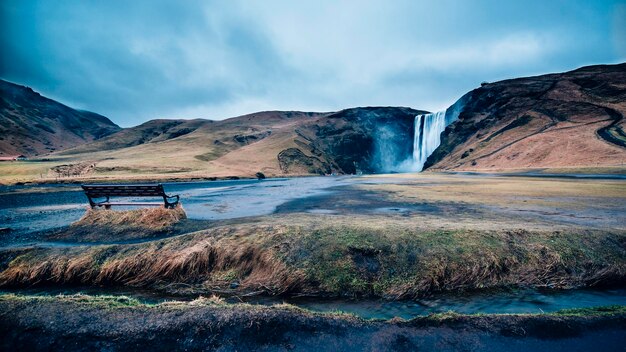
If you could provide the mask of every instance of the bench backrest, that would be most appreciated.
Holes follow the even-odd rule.
[[[111,185],[104,185],[82,185],[82,187],[88,197],[93,198],[110,197],[114,196],[125,197],[163,197],[165,194],[162,184],[141,184],[125,185],[121,184]]]

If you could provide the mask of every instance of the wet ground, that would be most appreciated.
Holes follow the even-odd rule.
[[[491,176],[473,174],[439,175],[427,174],[414,176],[400,175],[357,177],[314,177],[281,179],[170,183],[163,184],[168,194],[180,194],[187,217],[193,220],[215,221],[250,221],[256,217],[274,214],[278,219],[298,214],[351,217],[364,217],[448,226],[482,226],[500,223],[504,226],[532,226],[618,229],[626,226],[626,195],[623,191],[626,179],[606,179],[600,175],[596,178],[578,178],[574,175],[536,176],[542,181],[536,186],[546,188],[545,194],[537,195],[531,180],[522,181],[534,192],[499,193],[490,188],[504,180],[511,180],[511,189],[518,185],[519,177]],[[290,299],[289,303],[316,311],[346,311],[365,318],[411,317],[450,310],[465,313],[528,313],[549,312],[564,308],[577,308],[598,305],[626,305],[626,290],[612,290],[547,292],[535,291],[494,292],[445,296],[417,301],[406,301]],[[13,247],[28,243],[43,246],[77,246],[85,243],[52,242],[39,235],[53,229],[67,226],[81,217],[86,207],[86,199],[81,189],[75,185],[49,185],[45,186],[16,186],[0,188],[0,227],[10,227],[11,232],[0,235],[0,246]],[[174,297],[113,289],[86,289],[89,294],[128,294],[147,301],[163,301]],[[274,304],[276,299],[247,298],[251,303]],[[472,187],[477,187],[476,178],[483,199],[471,193]],[[564,178],[572,191],[562,191]],[[63,291],[45,290],[38,293],[55,294]],[[598,186],[604,187],[595,193]]]
[[[0,351],[4,346],[46,350],[64,348],[87,350],[149,345],[165,350],[172,348],[242,350],[263,346],[268,350],[484,350],[485,346],[497,351],[549,349],[554,350],[615,350],[622,346],[626,330],[626,321],[623,316],[588,317],[522,316],[487,316],[455,318],[444,322],[423,317],[430,314],[452,311],[463,314],[490,313],[551,313],[562,309],[604,306],[626,306],[626,287],[578,290],[550,290],[524,289],[450,293],[414,300],[394,301],[379,299],[333,299],[292,297],[224,296],[227,303],[245,302],[252,305],[199,306],[185,311],[167,306],[106,309],[67,302],[57,294],[125,295],[146,303],[195,300],[197,295],[166,295],[156,291],[114,287],[55,287],[4,290],[0,292],[49,298],[0,300]],[[177,183],[164,183],[167,194],[180,194],[187,215],[196,227],[251,223],[262,220],[271,223],[308,221],[321,223],[334,219],[352,224],[364,221],[424,227],[480,229],[569,229],[623,231],[626,227],[626,179],[618,177],[562,175],[518,176],[459,174],[451,175],[421,174],[356,177],[322,177]],[[92,246],[116,241],[89,244],[52,241],[46,235],[79,219],[85,212],[87,200],[77,185],[5,186],[0,189],[0,228],[9,227],[11,231],[0,234],[0,249],[35,246],[52,247]],[[338,311],[353,314],[346,317],[318,316],[291,308],[269,307],[283,302],[315,312],[329,313]],[[363,321],[359,319],[391,319],[396,317],[407,319],[422,317],[413,322],[381,321]],[[68,346],[68,335],[75,345]]]
[[[504,180],[521,180],[516,176],[495,176],[473,174],[441,175],[428,174],[409,177],[405,175],[376,177],[316,177],[279,179],[168,183],[164,184],[167,193],[180,195],[188,218],[194,220],[222,220],[257,217],[272,214],[304,213],[330,215],[346,215],[399,216],[423,221],[434,218],[463,225],[463,219],[479,219],[484,222],[506,222],[509,226],[515,218],[520,226],[535,223],[551,226],[572,226],[594,228],[624,228],[626,224],[626,179],[605,180],[604,175],[587,175],[583,178],[572,178],[577,175],[560,175],[556,177],[543,175],[523,180],[532,187],[533,181],[547,188],[545,195],[519,194],[512,196],[495,195],[486,201],[477,200],[462,191],[465,182],[475,185],[475,179],[479,179],[488,199],[490,184]],[[86,197],[77,185],[48,185],[44,186],[4,186],[0,188],[0,228],[10,228],[12,237],[18,241],[23,235],[64,227],[79,219],[86,209]],[[555,189],[561,188],[564,181],[589,188],[603,182],[611,182],[618,186],[612,195],[595,196],[588,194],[549,194]],[[394,187],[407,189],[418,196],[401,194],[393,196]],[[421,192],[447,196],[437,199],[420,198]],[[468,226],[473,225],[472,221],[467,221]]]
[[[349,177],[312,177],[305,178],[195,182],[165,183],[164,187],[167,194],[179,194],[188,218],[196,220],[220,220],[265,215],[273,213],[278,205],[291,200],[324,194],[328,188],[347,184]],[[80,187],[73,185],[51,185],[47,186],[13,186],[0,188],[0,227],[10,227],[13,233],[22,234],[44,231],[67,226],[81,217],[87,206],[87,200]],[[130,198],[129,201],[141,201],[143,200]]]

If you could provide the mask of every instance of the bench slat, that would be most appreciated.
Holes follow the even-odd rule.
[[[159,203],[149,202],[151,203],[143,202],[107,202],[105,203],[97,203],[98,206],[163,206],[163,203]]]

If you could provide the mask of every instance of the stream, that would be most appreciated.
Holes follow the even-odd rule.
[[[564,309],[619,305],[626,305],[626,288],[615,288],[598,290],[587,289],[569,290],[542,290],[526,289],[489,291],[465,294],[442,294],[418,300],[403,300],[397,301],[378,299],[331,299],[309,298],[282,298],[261,296],[225,298],[228,303],[242,302],[267,306],[277,304],[285,303],[316,312],[344,312],[366,319],[390,319],[396,317],[407,319],[437,313],[452,311],[463,314],[504,314],[549,313]],[[127,296],[147,304],[155,304],[171,301],[191,301],[199,296],[168,295],[145,290],[122,288],[83,287],[85,288],[35,288],[15,290],[4,290],[0,292],[40,296],[81,294],[94,295]]]

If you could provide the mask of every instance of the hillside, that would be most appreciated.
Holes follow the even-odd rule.
[[[216,177],[252,177],[258,172],[271,176],[326,174],[383,173],[394,172],[405,160],[412,160],[415,116],[426,112],[402,107],[360,107],[331,112],[265,111],[219,121],[202,120],[152,120],[138,126],[121,130],[104,117],[90,113],[77,111],[43,97],[27,88],[3,82],[1,151],[5,153],[25,153],[29,155],[63,149],[41,157],[34,162],[2,165],[0,182],[15,182],[19,180],[83,177],[98,179],[182,179]],[[626,64],[590,66],[569,72],[486,83],[463,96],[449,111],[459,112],[458,119],[446,128],[441,137],[441,144],[426,161],[425,168],[432,170],[483,170],[494,171],[512,169],[623,167],[626,162],[626,139],[624,115],[626,111]]]
[[[158,177],[165,178],[188,177],[226,177],[230,176],[249,177],[260,171],[267,176],[369,172],[383,172],[388,164],[395,164],[412,153],[413,123],[415,115],[424,112],[408,108],[386,107],[367,107],[348,109],[333,113],[278,111],[261,112],[219,121],[199,120],[152,120],[141,125],[123,130],[97,141],[59,152],[45,157],[52,165],[52,170],[61,163],[74,165],[74,174],[105,178],[110,177]],[[87,169],[80,165],[96,165]]]
[[[0,156],[23,154],[27,156],[32,156],[44,154],[72,147],[98,139],[120,130],[118,126],[105,117],[91,112],[76,110],[55,101],[42,96],[28,87],[17,85],[0,79]]]
[[[426,166],[432,169],[457,170],[473,170],[610,166],[626,164],[626,137],[624,116],[626,112],[626,64],[584,67],[570,72],[515,79],[486,84],[466,94],[461,100],[463,107],[458,120],[446,128],[442,136],[442,143],[427,161]]]

